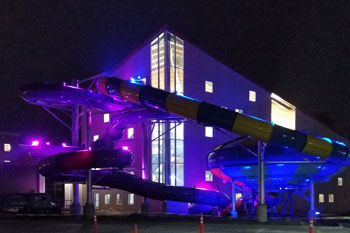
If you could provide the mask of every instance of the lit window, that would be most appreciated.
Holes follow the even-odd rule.
[[[11,144],[5,143],[4,146],[4,151],[6,152],[10,152],[11,150]]]
[[[110,203],[110,194],[105,194],[104,199],[104,201],[105,205],[109,205]]]
[[[295,130],[296,120],[296,107],[292,105],[275,94],[273,92],[271,95],[271,121],[278,125],[291,129]]]
[[[236,200],[240,199],[242,197],[242,193],[236,193],[235,197],[236,195]]]
[[[163,89],[164,91],[165,87],[165,72],[164,68],[165,64],[165,42],[164,33],[160,34],[156,39],[151,42],[151,86],[155,88]]]
[[[163,122],[154,122],[153,120],[153,128],[151,136],[152,160],[152,181],[161,183],[165,183],[165,133],[166,135],[165,127],[165,123]]]
[[[99,207],[99,193],[95,193],[95,208],[98,209]]]
[[[333,194],[329,194],[328,197],[328,201],[329,203],[333,203],[334,201],[334,195]]]
[[[319,194],[319,203],[324,203],[324,194]]]
[[[133,193],[129,193],[128,196],[128,205],[134,205],[134,194]]]
[[[208,181],[213,181],[213,175],[210,171],[206,171],[205,176],[205,180]]]
[[[249,91],[249,101],[254,102],[256,102],[256,92],[254,91]]]
[[[167,37],[168,39],[168,64],[170,69],[169,72],[169,81],[170,86],[169,88],[170,92],[175,92],[180,95],[183,95],[183,87],[184,85],[183,81],[184,55],[184,44],[183,40],[180,39],[174,35],[170,33],[169,32]]]
[[[99,135],[95,135],[94,134],[93,139],[94,142],[98,140],[99,139]]]
[[[209,81],[205,81],[205,92],[212,93],[213,93],[213,82]]]
[[[127,134],[127,138],[130,139],[134,138],[134,128],[128,128]]]
[[[208,137],[213,137],[213,127],[205,127],[205,136]]]
[[[339,177],[338,178],[338,186],[343,186],[343,178]]]
[[[122,205],[122,201],[121,194],[117,193],[119,194],[116,194],[116,204],[118,205]]]
[[[179,38],[171,33],[167,32],[163,32],[156,38],[151,42],[151,48],[150,52],[151,56],[151,81],[150,83],[152,87],[173,92],[175,92],[180,95],[184,95],[184,41]]]
[[[109,113],[105,113],[104,116],[104,123],[108,123],[110,120],[110,114]]]

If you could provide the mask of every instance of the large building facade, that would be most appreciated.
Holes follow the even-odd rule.
[[[345,139],[328,128],[308,116],[287,101],[255,84],[218,61],[183,38],[170,31],[166,30],[159,33],[133,53],[114,69],[109,75],[132,81],[142,82],[153,87],[187,96],[231,109],[269,121],[288,128],[305,131],[309,134],[330,138],[348,143]],[[218,190],[231,195],[232,191],[231,183],[223,181],[212,174],[208,169],[206,159],[208,152],[218,145],[240,135],[204,125],[199,125],[195,122],[180,118],[156,118],[135,122],[127,126],[116,147],[126,147],[136,155],[136,161],[130,168],[126,168],[127,172],[153,181],[175,186],[184,186]],[[327,183],[317,183],[315,191],[316,208],[323,213],[340,214],[350,210],[350,198],[345,196],[346,188],[350,185],[348,179],[350,175],[348,169],[336,175]],[[93,199],[97,211],[114,213],[129,212],[138,212],[145,198],[124,191],[105,187],[94,187],[93,192]],[[119,112],[92,112],[92,140],[94,141],[103,136],[106,132],[123,113]],[[150,200],[150,211],[159,212],[164,210],[175,213],[187,213],[189,204],[185,203],[167,202],[165,206],[161,201]],[[296,195],[294,203],[296,212],[306,213],[309,208],[309,203],[303,198]],[[66,191],[66,200],[71,199],[70,189],[67,184]]]

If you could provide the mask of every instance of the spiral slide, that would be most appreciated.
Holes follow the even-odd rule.
[[[125,190],[142,196],[157,200],[164,200],[203,204],[225,208],[230,204],[231,198],[227,195],[216,191],[185,187],[169,186],[140,178],[120,170],[132,164],[134,160],[134,155],[130,151],[122,149],[108,149],[119,139],[120,131],[124,129],[127,122],[134,122],[140,118],[156,116],[167,117],[168,114],[151,109],[146,109],[127,114],[123,120],[118,122],[117,128],[112,128],[102,137],[92,145],[93,151],[81,151],[62,153],[47,157],[39,162],[39,173],[54,180],[64,182],[78,182],[85,183],[87,176],[87,170],[93,168],[101,168],[101,170],[95,169],[92,172],[92,184]],[[67,85],[51,85],[46,84],[38,85],[27,85],[22,87],[22,97],[28,102],[33,104],[58,107],[76,104],[109,111],[111,110],[122,109],[131,105],[120,100],[83,89]],[[115,169],[107,169],[112,167]]]

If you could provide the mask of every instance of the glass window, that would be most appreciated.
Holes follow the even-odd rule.
[[[99,135],[95,135],[94,134],[93,139],[94,142],[98,140],[99,139]]]
[[[10,152],[11,150],[11,144],[7,143],[5,143],[4,146],[4,151],[6,152]]]
[[[333,203],[334,201],[334,195],[333,194],[329,194],[328,197],[328,201],[329,203]]]
[[[180,95],[184,95],[184,83],[183,77],[184,55],[184,44],[183,40],[180,39],[174,35],[170,33],[168,33],[168,56],[169,74],[170,92],[176,92]]]
[[[343,179],[344,178],[338,177],[337,181],[338,179],[338,186],[343,186]]]
[[[183,186],[184,184],[184,164],[177,163],[176,166],[176,184],[174,185],[179,186]]]
[[[205,136],[208,137],[213,137],[213,127],[210,127],[206,126],[205,129]]]
[[[110,203],[110,194],[105,194],[104,197],[104,201],[105,205],[109,205]]]
[[[292,105],[278,96],[273,93],[271,95],[271,121],[278,125],[291,129],[295,130],[296,120],[296,107]]]
[[[151,83],[152,87],[158,88],[163,90],[167,90],[171,92],[176,92],[180,95],[184,94],[183,72],[184,64],[184,41],[174,35],[167,32],[163,33],[151,42]],[[167,43],[167,51],[165,51],[165,43]],[[167,67],[164,66],[167,64]]]
[[[213,181],[213,175],[210,171],[206,171],[205,176],[205,181]]]
[[[164,37],[164,33],[163,33],[151,42],[151,86],[157,88],[165,90],[165,74],[164,70],[165,62],[165,54]]]
[[[116,195],[116,204],[118,205],[122,205],[122,200],[121,195],[122,194],[118,193]]]
[[[249,101],[254,102],[256,102],[256,92],[254,91],[249,91]]]
[[[104,123],[108,123],[110,120],[110,114],[109,113],[105,113],[104,116]]]
[[[128,205],[134,205],[134,194],[133,193],[129,193],[128,196]]]
[[[212,93],[213,93],[213,83],[210,81],[205,81],[205,92]]]
[[[127,134],[127,138],[130,139],[134,138],[134,128],[128,128]]]
[[[151,145],[153,146],[151,147],[152,153],[152,181],[156,182],[165,183],[165,152],[166,154],[165,145],[165,123],[163,122],[157,122],[153,121],[151,138],[152,142]]]
[[[99,207],[99,194],[97,191],[95,194],[95,208],[98,209]]]
[[[236,193],[236,200],[238,200],[242,197],[242,193]]]
[[[319,203],[324,203],[324,194],[319,194]]]

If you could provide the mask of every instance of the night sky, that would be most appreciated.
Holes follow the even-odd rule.
[[[36,82],[68,82],[74,78],[83,79],[102,72],[107,72],[147,39],[154,34],[165,24],[205,51],[247,78],[272,91],[344,136],[350,139],[350,95],[348,89],[350,82],[350,1],[193,1],[189,0],[177,1],[129,1],[48,1],[6,1],[0,0],[0,72],[1,82],[0,103],[2,107],[0,123],[0,131],[24,133],[23,135],[42,135],[55,141],[68,140],[70,132],[39,107],[27,104],[17,95],[20,84]]]

